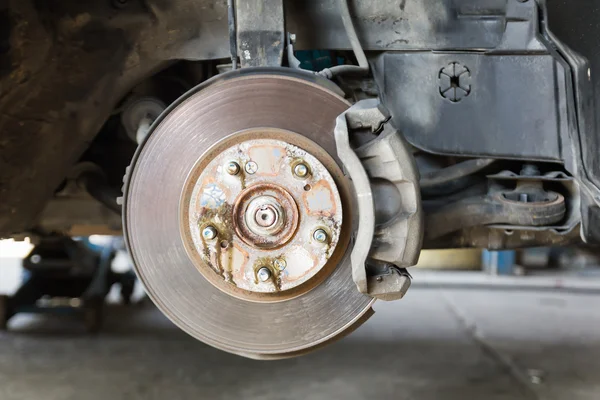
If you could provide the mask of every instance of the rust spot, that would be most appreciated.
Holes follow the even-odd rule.
[[[240,246],[234,243],[230,250],[230,254],[233,272],[233,276],[236,281],[243,281],[245,278],[244,273],[245,275],[245,268],[250,258],[249,253]],[[240,265],[242,268],[233,268],[234,261],[236,265]],[[241,260],[237,259],[233,260],[236,255],[238,255],[242,258]]]
[[[221,246],[212,246],[212,242],[217,243],[224,241],[231,242],[233,235],[230,228],[232,224],[232,209],[231,205],[225,203],[217,209],[202,207],[200,211],[200,217],[197,223],[200,232],[208,225],[214,226],[218,232],[218,236],[209,243],[200,235],[203,246],[201,254],[203,258],[215,272],[222,274],[224,270],[221,261]]]
[[[256,162],[259,166],[257,174],[261,176],[269,176],[274,177],[278,176],[280,171],[282,160],[286,155],[286,150],[283,146],[265,145],[257,145],[249,147],[248,152],[251,159]]]
[[[303,194],[303,203],[308,213],[312,215],[319,215],[327,217],[333,216],[337,213],[336,200],[334,193],[334,191],[327,180],[321,180],[311,185],[310,189]]]

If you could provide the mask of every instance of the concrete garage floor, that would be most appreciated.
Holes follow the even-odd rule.
[[[398,303],[376,303],[376,314],[355,333],[325,349],[301,358],[270,362],[253,361],[218,351],[194,340],[178,330],[150,305],[127,309],[115,308],[109,317],[104,332],[97,336],[86,335],[77,321],[21,316],[14,320],[10,332],[0,336],[0,399],[86,400],[153,399],[399,399],[436,400],[563,399],[567,400],[600,399],[600,296],[543,292],[448,290],[415,287]]]

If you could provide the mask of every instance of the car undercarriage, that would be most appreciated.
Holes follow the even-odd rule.
[[[215,347],[252,358],[271,359],[300,355],[348,333],[369,317],[374,300],[401,300],[411,284],[408,268],[416,264],[422,249],[472,247],[497,250],[560,245],[597,245],[600,241],[600,170],[596,66],[599,62],[597,7],[584,1],[571,2],[522,0],[312,0],[300,2],[277,0],[110,0],[92,1],[0,1],[0,237],[42,241],[59,236],[123,235],[139,278],[157,307],[187,333]]]

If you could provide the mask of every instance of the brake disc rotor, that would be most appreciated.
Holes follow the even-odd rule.
[[[220,349],[252,357],[275,358],[299,354],[336,337],[364,320],[374,299],[358,292],[352,279],[350,263],[351,238],[357,227],[357,216],[352,211],[353,195],[336,156],[333,130],[336,116],[348,108],[348,103],[332,91],[305,78],[273,70],[268,74],[249,71],[236,71],[191,91],[163,114],[134,158],[125,190],[124,221],[126,238],[138,275],[155,303],[173,322],[191,335]]]

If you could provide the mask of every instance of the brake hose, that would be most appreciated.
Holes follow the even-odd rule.
[[[338,4],[345,31],[350,43],[355,56],[358,62],[358,66],[354,65],[341,65],[323,69],[323,70],[317,73],[329,79],[331,79],[336,76],[344,74],[366,75],[369,71],[369,65],[365,54],[355,30],[351,17],[348,5],[348,0],[338,0]]]

